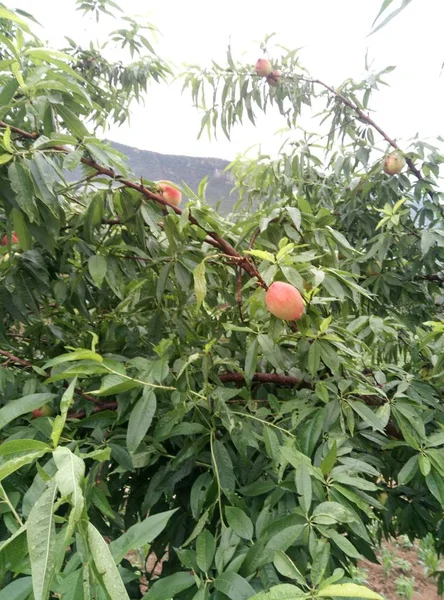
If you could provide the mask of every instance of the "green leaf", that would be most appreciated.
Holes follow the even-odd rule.
[[[278,572],[285,577],[289,579],[292,579],[304,586],[306,583],[305,579],[291,558],[281,550],[275,552],[273,563]]]
[[[343,505],[336,502],[323,502],[317,506],[316,506],[312,514],[315,521],[321,524],[331,524],[339,522],[344,523],[351,523],[356,520],[353,514]]]
[[[228,451],[221,441],[215,440],[213,443],[213,468],[218,474],[220,482],[221,488],[228,491],[234,491],[235,487],[235,479],[233,465]]]
[[[349,404],[354,411],[362,418],[364,422],[371,426],[374,429],[384,433],[385,429],[385,425],[377,415],[367,406],[363,402],[357,401],[353,401],[349,403]]]
[[[197,310],[199,310],[201,305],[205,298],[207,293],[207,289],[205,275],[205,261],[203,261],[193,270],[194,284],[194,288],[197,304]]]
[[[251,600],[296,600],[306,596],[306,593],[296,586],[289,584],[283,584],[272,587],[268,592],[261,592],[252,597]]]
[[[92,255],[88,260],[88,269],[91,276],[94,282],[98,288],[101,288],[103,282],[106,276],[107,270],[107,262],[105,256],[96,255]]]
[[[312,377],[315,375],[319,368],[320,362],[320,345],[318,341],[314,341],[310,346],[308,354],[308,370]]]
[[[257,367],[258,355],[258,341],[255,337],[250,343],[247,350],[245,361],[245,376],[247,383],[251,383],[252,380]]]
[[[43,370],[46,370],[51,367],[62,363],[83,360],[89,360],[97,362],[103,362],[103,358],[98,354],[90,350],[84,349],[80,349],[73,352],[60,355],[46,362],[43,366]]]
[[[313,558],[311,572],[311,579],[314,586],[319,585],[323,578],[325,571],[327,567],[330,556],[330,544],[325,540],[318,540],[316,548]]]
[[[28,169],[26,169],[22,162],[17,161],[9,165],[8,169],[8,173],[12,189],[15,193],[15,199],[20,208],[28,217],[31,222],[37,221],[38,214],[34,199],[34,190]]]
[[[295,479],[297,493],[299,494],[299,503],[301,507],[305,514],[308,514],[311,506],[312,500],[312,484],[310,475],[307,468],[306,463],[302,462],[299,468],[296,470]]]
[[[82,485],[85,473],[85,465],[83,460],[74,454],[66,447],[58,447],[54,452],[53,457],[58,470],[55,476],[56,483],[62,495],[70,497],[73,508],[70,514],[68,530],[66,536],[68,540],[76,524],[80,521],[84,505],[84,499],[82,489]]]
[[[363,586],[352,583],[347,583],[343,584],[338,584],[330,585],[316,592],[318,597],[329,597],[336,598],[334,597],[347,598],[361,598],[371,600],[384,600],[380,594],[374,592]]]
[[[211,532],[205,529],[197,536],[196,545],[196,559],[198,567],[206,574],[207,574],[211,567],[216,549],[216,542]]]
[[[22,212],[15,208],[13,208],[11,212],[13,223],[14,229],[18,236],[20,248],[23,250],[30,250],[32,247],[32,237],[27,226],[23,212]]]
[[[128,424],[127,433],[127,447],[130,452],[135,452],[144,438],[150,427],[154,416],[156,412],[157,404],[156,396],[152,389],[148,388],[144,388],[142,396],[137,402],[131,412]]]
[[[32,592],[32,577],[23,577],[13,581],[7,585],[0,592],[0,600],[27,600]]]
[[[245,513],[242,509],[235,507],[231,507],[227,506],[225,509],[225,513],[228,524],[238,536],[244,539],[250,540],[252,539],[254,530],[252,521]]]
[[[46,393],[38,393],[25,396],[14,400],[10,400],[4,407],[0,409],[0,429],[4,428],[9,423],[18,417],[41,407],[55,398],[56,394]]]
[[[60,403],[61,415],[57,415],[54,420],[53,425],[53,429],[51,435],[51,440],[55,448],[58,445],[60,438],[62,432],[65,425],[68,410],[72,402],[75,388],[77,383],[77,377],[75,377],[65,391],[63,395]]]
[[[440,473],[433,467],[430,472],[426,477],[426,482],[427,486],[432,494],[441,505],[444,508],[444,480]]]
[[[320,467],[323,474],[326,475],[330,473],[333,468],[336,461],[337,455],[337,445],[336,440],[334,440],[331,448],[328,453],[324,458],[321,463]]]
[[[234,572],[228,571],[222,574],[214,580],[214,585],[216,589],[226,595],[231,600],[246,600],[255,595],[255,591],[245,578]]]
[[[141,548],[146,544],[150,543],[160,535],[167,525],[171,516],[179,509],[175,509],[164,512],[148,516],[146,519],[130,527],[126,532],[116,539],[112,541],[109,547],[114,560],[116,564],[120,563],[123,558],[127,555],[130,550]]]
[[[15,13],[3,7],[0,7],[0,18],[12,21],[18,24],[25,31],[29,33],[30,33],[30,31],[26,22]]]
[[[423,476],[427,476],[430,472],[431,468],[431,462],[429,458],[425,455],[421,453],[418,457],[418,465],[421,472]]]
[[[104,587],[111,600],[130,600],[112,556],[108,545],[99,532],[92,523],[88,523],[87,527],[88,545],[94,561],[96,569],[101,577]]]
[[[83,123],[66,105],[62,104],[57,104],[57,110],[64,121],[66,127],[72,135],[77,138],[82,139],[89,134],[88,130]]]
[[[327,529],[326,533],[331,540],[348,556],[352,558],[360,559],[361,555],[352,543],[343,535],[332,529]]]
[[[89,394],[100,396],[107,396],[114,395],[131,390],[135,388],[142,387],[143,384],[130,378],[122,377],[117,374],[111,374],[104,377],[103,378],[99,389],[90,391]]]
[[[407,484],[413,478],[417,472],[418,466],[418,455],[416,454],[410,458],[404,465],[398,474],[398,484],[403,485]]]
[[[47,488],[34,505],[30,512],[27,524],[27,536],[28,548],[31,565],[33,591],[35,600],[47,600],[51,583],[55,573],[56,559],[56,534],[53,510],[57,489],[54,481],[51,481]]]
[[[246,250],[245,253],[260,259],[263,260],[270,262],[275,263],[275,259],[274,255],[269,252],[260,250]]]
[[[162,577],[154,583],[148,593],[144,595],[142,600],[170,600],[175,597],[181,592],[195,585],[195,579],[193,575],[187,572],[177,572],[174,574],[166,577]]]

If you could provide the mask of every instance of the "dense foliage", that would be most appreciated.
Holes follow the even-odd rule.
[[[334,88],[310,77],[300,65],[297,52],[259,48],[281,72],[276,85],[255,74],[254,65],[239,64],[228,51],[227,65],[188,69],[182,77],[197,107],[205,107],[201,127],[226,133],[262,111],[280,111],[290,131],[278,160],[266,156],[233,162],[240,199],[235,213],[223,217],[206,204],[204,181],[198,190],[185,189],[190,199],[181,210],[167,203],[150,179],[135,180],[124,157],[96,136],[107,123],[126,121],[131,100],[140,98],[152,80],[162,83],[172,73],[167,63],[157,57],[149,39],[151,28],[123,19],[110,39],[130,50],[127,64],[107,61],[105,48],[80,48],[72,39],[63,52],[47,48],[37,39],[29,16],[0,7],[0,180],[0,223],[5,240],[0,250],[0,440],[0,599],[206,599],[381,598],[352,580],[352,566],[362,555],[374,561],[373,545],[381,534],[406,534],[412,538],[441,530],[444,501],[444,330],[443,309],[444,253],[443,196],[439,189],[439,171],[444,158],[439,148],[416,139],[402,149],[368,115],[371,98],[391,69]],[[288,281],[303,294],[307,311],[297,324],[278,320],[265,310],[264,292],[273,281]],[[385,153],[395,150],[407,161],[400,175],[387,175],[381,167]],[[118,13],[114,2],[78,1],[81,10]],[[298,127],[300,113],[316,114],[317,134]]]

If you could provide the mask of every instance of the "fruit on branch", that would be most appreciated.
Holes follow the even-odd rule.
[[[12,232],[11,240],[11,244],[17,244],[19,243],[19,239],[16,233],[14,232]],[[5,235],[2,240],[2,245],[4,246],[8,245],[8,235]]]
[[[256,74],[261,77],[267,77],[272,71],[272,67],[270,61],[266,59],[262,58],[261,58],[257,60],[255,67]]]
[[[385,157],[383,168],[384,172],[389,175],[395,175],[400,173],[404,165],[404,161],[402,157],[396,153],[392,153]]]
[[[273,70],[267,77],[267,82],[270,86],[274,87],[278,85],[280,77],[281,77],[281,71],[279,70]]]
[[[266,306],[269,312],[279,319],[288,320],[297,320],[301,318],[304,312],[304,301],[299,291],[293,285],[283,282],[273,282],[267,290],[265,297]]]
[[[378,276],[381,274],[381,270],[379,265],[374,262],[372,262],[367,265],[365,270],[367,275],[370,277],[373,276]]]
[[[175,206],[178,206],[182,199],[182,195],[180,191],[176,188],[172,182],[162,180],[155,182],[157,186],[158,191],[162,196],[164,200]]]
[[[41,407],[41,408],[33,410],[32,413],[34,417],[34,418],[45,417],[51,416],[53,414],[53,410],[51,406],[47,404]]]

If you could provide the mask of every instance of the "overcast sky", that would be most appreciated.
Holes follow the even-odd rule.
[[[159,28],[161,34],[156,45],[161,55],[179,65],[183,63],[207,64],[210,59],[223,61],[230,36],[233,50],[239,56],[244,53],[244,61],[253,64],[260,55],[258,42],[268,33],[277,32],[280,43],[292,48],[302,47],[300,58],[312,75],[336,86],[349,77],[358,78],[364,75],[364,58],[367,51],[377,70],[389,65],[398,67],[389,76],[390,87],[384,87],[373,100],[374,118],[392,136],[402,141],[418,133],[423,138],[444,135],[444,72],[440,71],[444,58],[443,26],[444,22],[444,0],[415,0],[396,18],[379,32],[367,37],[382,0],[223,0],[216,2],[207,0],[115,0],[128,15],[147,19]],[[197,156],[212,156],[231,159],[251,145],[261,143],[264,150],[273,152],[279,145],[274,135],[285,123],[272,111],[260,120],[257,129],[247,125],[236,130],[230,142],[221,137],[217,143],[204,137],[197,141],[201,115],[193,108],[189,94],[181,95],[179,86],[152,85],[144,107],[135,105],[131,124],[106,132],[106,138],[140,148],[164,153]],[[59,47],[63,44],[63,34],[85,43],[89,39],[106,39],[109,23],[100,23],[75,11],[75,0],[15,0],[15,4],[8,4],[31,12],[43,26],[40,37]]]

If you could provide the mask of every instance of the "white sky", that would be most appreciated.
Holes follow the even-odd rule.
[[[419,133],[422,138],[444,135],[444,72],[440,71],[444,58],[443,26],[444,22],[444,0],[415,0],[397,17],[373,36],[367,37],[382,0],[246,0],[150,0],[115,0],[127,14],[147,19],[158,27],[162,35],[156,45],[160,55],[176,64],[187,63],[207,64],[210,59],[223,62],[230,37],[233,53],[239,57],[244,53],[245,62],[253,64],[260,55],[259,44],[266,34],[276,32],[278,41],[290,48],[303,47],[300,54],[302,63],[309,69],[311,75],[335,86],[347,78],[360,78],[364,73],[364,59],[367,48],[376,71],[393,64],[397,69],[387,76],[391,87],[384,87],[373,99],[374,118],[391,136],[401,140]],[[230,142],[221,136],[218,142],[209,140],[204,136],[197,142],[201,116],[192,106],[190,94],[181,95],[181,86],[152,85],[147,96],[145,106],[134,105],[132,123],[106,133],[106,138],[139,148],[163,153],[196,156],[211,156],[231,159],[251,145],[261,143],[263,150],[274,152],[280,144],[273,134],[285,124],[278,115],[271,112],[259,120],[257,128],[247,125],[236,129]],[[105,40],[109,23],[100,23],[75,11],[75,0],[16,0],[8,6],[21,8],[33,14],[45,28],[38,34],[57,48],[64,45],[63,34],[84,42],[90,39]]]

